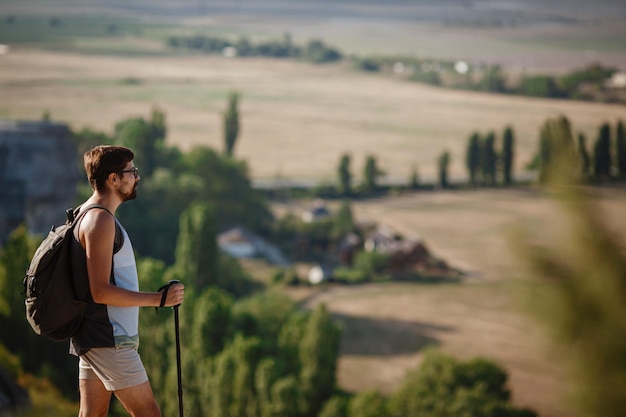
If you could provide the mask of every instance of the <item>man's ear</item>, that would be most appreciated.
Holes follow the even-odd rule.
[[[107,178],[107,182],[108,181],[113,184],[117,183],[118,177],[117,173],[110,173]]]

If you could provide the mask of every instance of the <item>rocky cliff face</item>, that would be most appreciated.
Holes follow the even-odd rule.
[[[75,203],[77,182],[80,177],[75,146],[70,142],[70,131],[65,124],[35,121],[12,121],[0,120],[0,242],[4,241],[10,232],[23,222],[31,233],[46,234],[53,224],[62,224],[65,220],[65,210]]]

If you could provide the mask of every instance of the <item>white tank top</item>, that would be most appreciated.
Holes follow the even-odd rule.
[[[116,347],[132,347],[137,348],[139,343],[138,332],[138,321],[139,307],[125,307],[107,306],[109,319],[113,328],[113,332]],[[122,247],[113,257],[113,271],[116,287],[138,292],[139,288],[137,268],[132,244],[126,231],[116,219],[116,221],[120,227],[124,238]]]

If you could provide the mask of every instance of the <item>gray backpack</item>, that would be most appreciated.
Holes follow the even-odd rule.
[[[70,209],[66,210],[67,218],[66,223],[60,226],[54,226],[35,252],[23,281],[27,319],[36,334],[46,336],[55,341],[61,341],[69,339],[79,330],[88,301],[77,299],[74,284],[71,250],[74,227],[87,212],[94,208],[104,209],[111,214],[109,210],[102,206],[96,205],[89,205],[77,216],[78,209],[74,210]],[[121,249],[123,236],[116,221],[116,235],[114,247],[114,253]]]

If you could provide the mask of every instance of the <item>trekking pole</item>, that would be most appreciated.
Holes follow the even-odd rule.
[[[175,319],[176,343],[177,367],[178,388],[179,406],[179,413],[180,417],[184,417],[183,408],[183,396],[182,381],[181,358],[180,333],[179,322],[179,305],[174,307]]]
[[[183,406],[182,374],[181,351],[180,336],[179,313],[179,305],[173,306],[175,321],[176,350],[177,364],[177,375],[178,389],[179,409],[179,413],[180,417],[184,417]],[[169,280],[169,285],[175,284],[181,282],[178,280]]]

